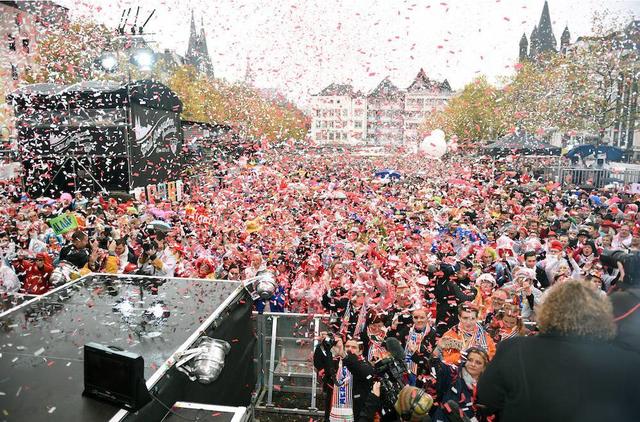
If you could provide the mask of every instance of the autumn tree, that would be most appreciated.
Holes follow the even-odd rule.
[[[64,27],[52,29],[38,44],[38,55],[36,59],[37,67],[30,76],[30,82],[41,83],[48,83],[71,84],[92,78],[92,68],[95,61],[111,44],[113,35],[105,26],[92,23],[73,22]]]
[[[480,77],[465,86],[462,91],[448,102],[444,110],[428,115],[422,128],[426,132],[441,128],[448,137],[455,135],[460,142],[472,142],[493,140],[503,135],[507,129],[503,120],[500,102],[500,91],[489,83],[485,77]]]
[[[183,119],[227,125],[235,128],[241,136],[259,140],[265,139],[271,142],[290,138],[303,139],[308,130],[309,120],[302,112],[290,103],[279,103],[261,96],[259,91],[252,87],[241,83],[231,84],[219,79],[212,79],[200,74],[192,66],[182,66],[177,68],[171,77],[166,82],[169,87],[177,93],[183,103]]]

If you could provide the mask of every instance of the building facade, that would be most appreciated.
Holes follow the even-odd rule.
[[[397,143],[403,139],[404,123],[404,115],[405,93],[392,83],[387,76],[379,84],[367,97],[367,135],[366,140],[371,143],[378,144],[390,144]]]
[[[616,101],[614,125],[609,129],[607,137],[611,140],[611,144],[627,150],[629,157],[640,158],[640,131],[638,115],[639,111],[638,104],[640,69],[640,20],[633,20],[622,30],[610,35],[614,41],[613,45],[625,64],[618,78],[618,84],[613,88]]]
[[[318,143],[362,143],[377,145],[394,145],[417,142],[420,138],[420,127],[429,113],[443,110],[449,100],[454,94],[447,80],[440,82],[429,79],[422,68],[406,90],[402,90],[392,83],[388,77],[383,79],[374,90],[367,95],[355,91],[351,85],[343,84],[331,84],[311,99],[311,111],[312,117],[311,138]]]
[[[0,47],[0,140],[1,148],[6,148],[14,128],[11,108],[5,102],[6,95],[18,88],[20,82],[25,80],[28,74],[37,71],[38,67],[36,59],[40,42],[50,31],[58,29],[69,23],[68,10],[51,1],[32,1],[28,2],[14,1],[0,1],[0,34],[4,40]]]
[[[365,141],[367,137],[367,98],[362,93],[354,91],[353,86],[346,84],[331,84],[316,95],[312,96],[311,103],[312,114],[311,137],[316,143],[334,143],[351,144]]]
[[[419,141],[420,137],[420,127],[430,113],[442,111],[453,94],[451,87],[446,79],[442,82],[433,81],[429,79],[423,69],[420,70],[415,79],[407,89],[405,94],[404,113],[404,119],[403,141],[406,143],[414,143]]]

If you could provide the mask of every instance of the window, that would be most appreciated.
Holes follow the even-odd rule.
[[[359,129],[362,128],[362,122],[360,121],[355,121],[354,123],[354,127]]]
[[[15,51],[16,49],[15,39],[12,34],[7,34],[8,47],[10,51]]]
[[[28,54],[29,54],[30,50],[29,49],[29,40],[28,38],[24,38],[23,40],[22,38],[22,47],[24,52]]]
[[[321,113],[321,112],[320,110],[316,110],[316,117],[320,117]]]
[[[347,139],[347,133],[343,132],[342,135],[342,139],[345,140]]]
[[[348,114],[348,109],[343,109],[343,116],[347,116]]]
[[[321,122],[320,120],[316,120],[316,124],[315,126],[316,128],[320,128],[321,126]]]
[[[12,68],[12,79],[14,80],[18,80],[19,75],[18,74],[18,70],[17,66],[12,64],[11,66]]]

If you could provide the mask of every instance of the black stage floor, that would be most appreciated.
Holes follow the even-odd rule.
[[[83,345],[92,342],[115,346],[142,355],[145,361],[145,378],[149,379],[164,363],[238,287],[240,283],[200,280],[136,278],[101,275],[90,275],[63,289],[49,294],[0,317],[0,421],[83,421],[108,420],[118,411],[116,407],[83,397]]]

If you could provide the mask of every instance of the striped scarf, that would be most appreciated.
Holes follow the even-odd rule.
[[[333,391],[329,421],[330,422],[347,422],[354,421],[353,408],[352,375],[343,364],[342,360],[340,360],[338,368],[336,380]]]
[[[382,346],[382,342],[377,340],[378,339],[374,336],[369,335],[369,347],[367,357],[367,361],[373,362],[379,358],[384,350]]]
[[[483,327],[480,323],[477,323],[477,326],[476,331],[474,337],[473,345],[474,345],[483,349],[488,352],[488,347],[486,339],[485,331]]]
[[[339,331],[340,335],[344,338],[346,339],[349,328],[350,317],[351,311],[351,301],[349,301],[345,307],[345,311],[343,315]]]
[[[358,339],[360,335],[360,334],[364,328],[366,323],[367,308],[366,301],[362,306],[360,311],[358,317],[353,335],[353,338]]]
[[[412,374],[417,374],[418,364],[412,361],[412,357],[414,353],[419,351],[421,344],[423,339],[426,334],[426,329],[420,332],[416,331],[414,327],[412,327],[409,332],[406,343],[405,350],[405,360],[408,371]],[[413,350],[415,350],[415,352],[410,352],[410,346],[413,346]]]

